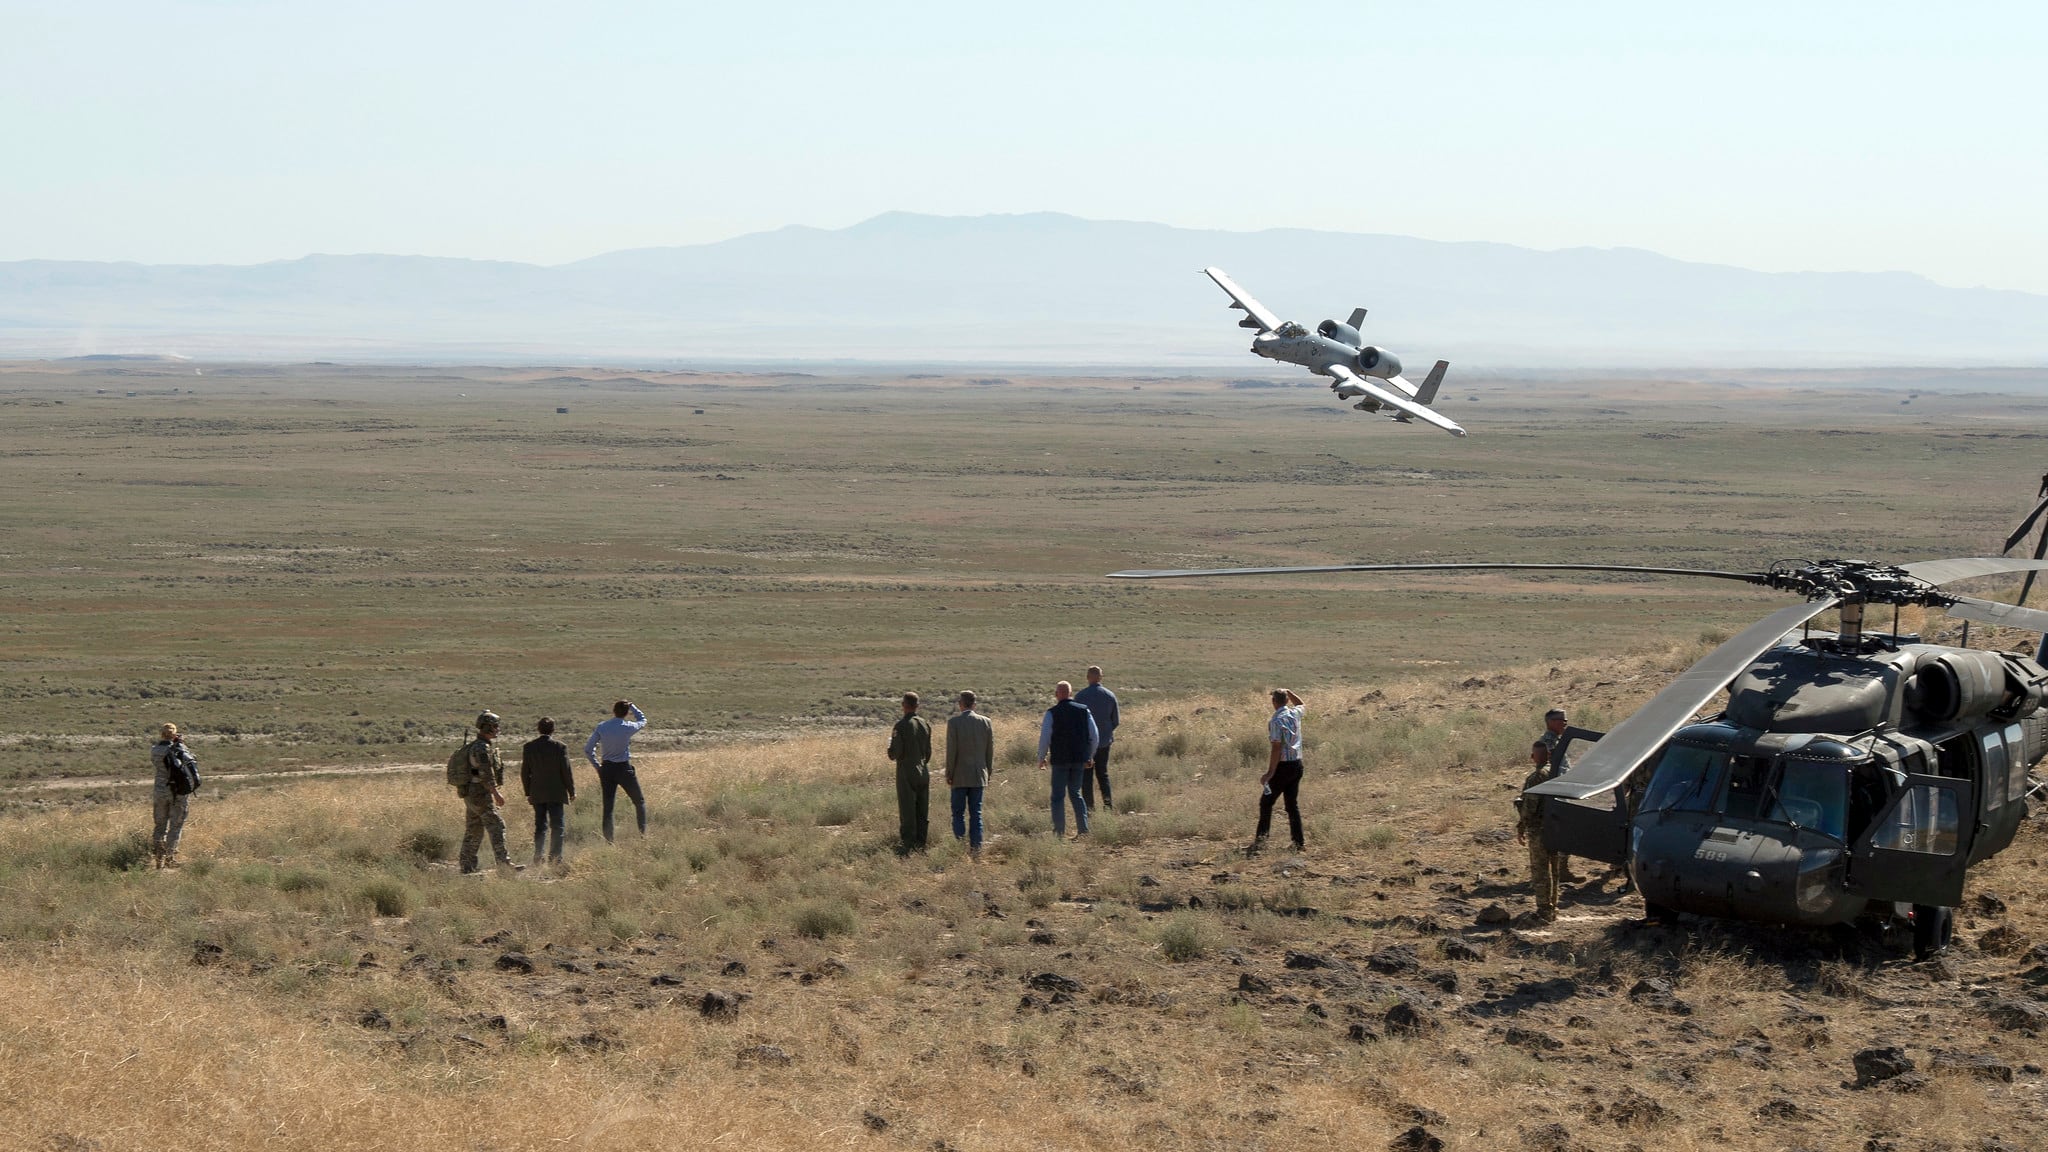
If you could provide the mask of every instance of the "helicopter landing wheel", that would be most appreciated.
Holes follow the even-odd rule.
[[[1913,908],[1913,945],[1916,960],[1924,960],[1945,950],[1952,941],[1954,928],[1953,908],[1915,904]]]

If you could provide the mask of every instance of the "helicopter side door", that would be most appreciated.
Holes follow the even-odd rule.
[[[1976,825],[1976,787],[1971,779],[1914,774],[1908,775],[1854,846],[1846,881],[1849,890],[1874,901],[1953,907],[1960,903]]]
[[[1639,773],[1620,787],[1577,802],[1554,798],[1544,805],[1544,843],[1554,851],[1614,865],[1625,864],[1628,855],[1630,826],[1643,773]],[[1606,733],[1569,725],[1553,754],[1553,766],[1561,763],[1575,741],[1596,742]]]

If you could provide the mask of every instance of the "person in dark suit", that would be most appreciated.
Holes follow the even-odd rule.
[[[545,861],[552,864],[562,864],[566,805],[573,801],[575,790],[573,774],[566,747],[552,736],[556,726],[550,717],[537,722],[538,736],[523,746],[520,770],[523,790],[535,813],[533,866],[537,867],[543,863],[543,847],[547,849]]]

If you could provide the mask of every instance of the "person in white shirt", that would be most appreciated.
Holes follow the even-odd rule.
[[[1263,787],[1256,837],[1247,853],[1255,854],[1261,849],[1270,830],[1273,809],[1277,799],[1284,799],[1294,847],[1299,850],[1304,847],[1303,827],[1298,805],[1298,795],[1303,773],[1301,724],[1303,712],[1302,700],[1288,689],[1276,689],[1269,694],[1274,713],[1269,721],[1269,767],[1260,780]]]
[[[613,717],[597,724],[586,743],[585,755],[597,772],[602,792],[602,832],[608,843],[614,840],[614,804],[617,792],[622,788],[635,807],[638,829],[644,836],[647,824],[646,806],[635,768],[630,759],[631,739],[646,726],[647,721],[640,709],[629,701],[620,699],[613,706]]]

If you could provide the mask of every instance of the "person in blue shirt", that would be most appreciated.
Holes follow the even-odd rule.
[[[1073,700],[1070,682],[1060,681],[1055,686],[1056,704],[1043,715],[1038,746],[1041,769],[1049,769],[1051,782],[1051,817],[1055,838],[1065,838],[1065,805],[1069,800],[1074,808],[1078,835],[1087,835],[1090,829],[1088,804],[1081,789],[1100,738],[1095,721],[1088,708]]]
[[[1102,808],[1114,808],[1108,769],[1114,733],[1119,723],[1118,701],[1115,695],[1101,684],[1102,672],[1099,666],[1091,666],[1086,669],[1088,685],[1075,694],[1074,699],[1088,709],[1095,721],[1100,736],[1092,762],[1092,772],[1083,777],[1083,794],[1089,809],[1096,810],[1096,790],[1099,785]]]
[[[631,739],[647,725],[646,716],[628,700],[618,700],[613,706],[613,717],[597,724],[586,743],[585,755],[597,771],[602,791],[602,832],[608,843],[614,840],[614,804],[617,792],[622,788],[635,807],[639,832],[644,836],[647,823],[646,807],[635,768],[630,759]]]

